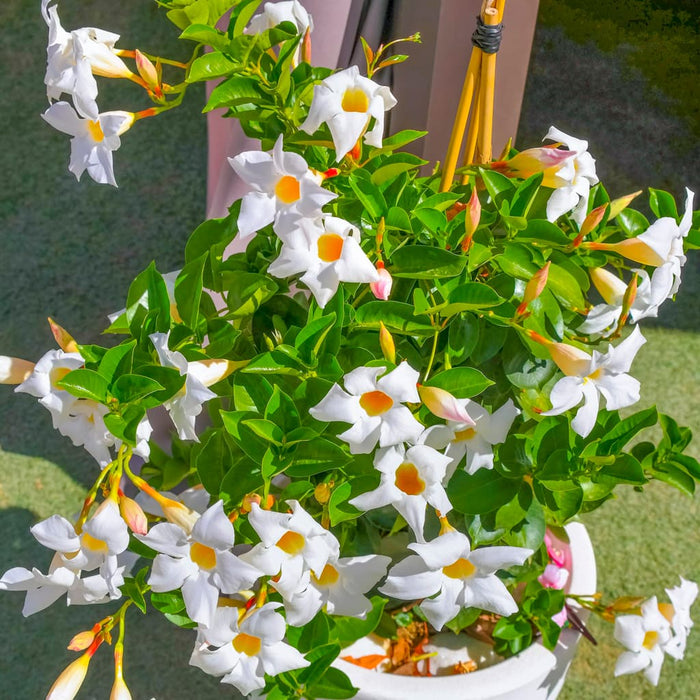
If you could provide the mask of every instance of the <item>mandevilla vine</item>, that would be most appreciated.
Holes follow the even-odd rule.
[[[563,590],[568,575],[555,544],[566,522],[605,503],[621,484],[641,490],[652,480],[664,481],[692,496],[700,465],[684,452],[692,433],[654,408],[619,415],[639,400],[639,383],[631,374],[635,356],[645,341],[638,325],[677,293],[686,251],[700,245],[690,190],[681,217],[670,194],[650,189],[653,224],[630,206],[636,194],[611,201],[584,142],[551,127],[547,145],[519,152],[509,147],[496,162],[462,167],[459,181],[441,192],[439,165],[426,175],[426,161],[401,149],[425,134],[408,130],[383,138],[385,113],[397,103],[389,89],[369,78],[407,58],[366,48],[368,78],[356,66],[336,72],[309,63],[313,23],[300,3],[250,0],[160,0],[169,18],[195,47],[187,64],[116,47],[118,36],[95,28],[64,31],[53,0],[41,0],[49,32],[46,122],[72,136],[70,170],[115,185],[112,156],[127,128],[178,105],[190,84],[221,77],[204,110],[224,107],[261,146],[229,159],[250,190],[223,218],[204,221],[188,239],[183,270],[162,275],[152,263],[131,283],[125,305],[106,330],[116,343],[84,345],[51,320],[58,347],[34,362],[0,356],[0,381],[37,398],[52,414],[54,427],[93,456],[101,469],[75,523],[56,515],[30,528],[36,539],[55,553],[47,573],[16,567],[2,575],[0,589],[26,591],[24,615],[36,613],[65,595],[69,605],[119,602],[119,607],[72,640],[70,648],[83,654],[60,675],[47,697],[74,697],[99,646],[114,645],[115,681],[112,697],[131,698],[123,677],[127,608],[159,611],[174,625],[196,629],[190,663],[247,693],[264,689],[268,698],[345,698],[356,692],[345,675],[331,665],[350,643],[374,631],[391,640],[403,629],[467,631],[487,619],[496,652],[506,656],[524,649],[537,636],[552,649],[567,618],[577,627],[576,605],[615,621],[617,638],[626,647],[615,672],[643,671],[656,684],[664,654],[682,658],[698,586],[682,579],[664,604],[644,597],[603,604],[598,598],[569,600]],[[96,76],[128,79],[141,87],[153,104],[139,113],[99,112]],[[171,445],[150,443],[152,413],[162,405],[174,427]],[[659,443],[635,438],[652,425],[662,428]],[[126,566],[125,553],[138,554],[138,564]]]

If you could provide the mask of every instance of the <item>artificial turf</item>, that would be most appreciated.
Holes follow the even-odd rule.
[[[118,190],[85,181],[78,184],[67,171],[68,139],[45,125],[39,116],[46,106],[42,85],[46,31],[35,0],[4,0],[0,5],[0,44],[3,132],[0,153],[1,190],[0,353],[34,360],[54,345],[45,318],[51,315],[84,342],[96,341],[107,312],[122,307],[129,281],[154,258],[162,272],[180,267],[185,239],[204,215],[206,154],[204,120],[196,117],[204,97],[196,87],[183,107],[157,119],[143,121],[122,137],[123,146],[115,155]],[[631,62],[629,47],[601,47],[571,31],[580,18],[581,3],[558,2],[557,16],[545,13],[552,0],[543,0],[543,16],[560,24],[539,26],[518,141],[521,147],[537,143],[551,123],[589,140],[601,173],[615,196],[646,185],[668,187],[679,198],[683,185],[700,185],[696,167],[700,154],[693,128],[682,112],[684,104],[639,63]],[[8,386],[0,389],[0,572],[16,565],[47,567],[50,556],[29,534],[28,526],[52,513],[73,514],[95,471],[94,463],[51,429],[50,416],[28,396],[13,396]],[[677,574],[700,580],[698,503],[662,484],[653,484],[643,496],[623,487],[617,500],[584,518],[597,550],[600,590],[610,594],[662,594],[663,587],[677,584]],[[661,320],[643,325],[649,341],[636,361],[633,373],[642,380],[644,404],[654,403],[692,428],[700,426],[698,383],[700,254],[687,265],[679,302],[668,302]],[[64,649],[73,633],[89,626],[106,608],[65,608],[60,605],[26,620],[20,616],[22,594],[1,594],[0,599],[0,697],[27,700],[43,696],[58,672],[73,657]],[[130,615],[126,656],[127,679],[135,699],[182,700],[193,697],[236,697],[235,691],[187,665],[193,634],[170,626],[161,616]],[[678,665],[668,661],[657,690],[638,677],[611,678],[618,649],[607,625],[592,623],[600,648],[582,644],[562,697],[566,699],[697,697],[700,686],[700,634],[691,635],[687,659]],[[172,49],[177,32],[146,0],[62,0],[60,9],[64,27],[94,25],[122,33],[121,46],[183,57],[184,47]],[[111,684],[109,652],[99,654],[80,697],[107,698]],[[101,89],[101,103],[110,109],[147,107],[133,85],[110,84]]]

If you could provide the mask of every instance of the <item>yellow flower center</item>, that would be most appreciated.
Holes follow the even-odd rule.
[[[339,580],[339,572],[331,564],[326,564],[319,578],[318,579],[312,571],[312,577],[319,586],[332,586]]]
[[[377,391],[365,392],[360,398],[359,404],[369,416],[375,416],[383,414],[392,408],[394,402],[388,395],[381,391]]]
[[[395,486],[408,495],[420,495],[425,489],[426,483],[420,476],[418,470],[414,464],[405,462],[398,467],[395,476]]]
[[[465,579],[471,577],[476,571],[476,567],[468,560],[463,558],[459,558],[452,564],[443,568],[442,570],[444,575],[454,579]]]
[[[244,633],[239,633],[232,641],[233,648],[239,653],[245,654],[248,656],[255,656],[260,652],[261,646],[261,638],[252,635],[248,635]]]
[[[81,545],[85,548],[97,553],[108,554],[108,545],[102,540],[96,538],[85,532],[81,536]]]
[[[190,548],[190,559],[202,569],[210,570],[216,567],[216,553],[212,548],[197,542],[194,542]]]
[[[455,434],[455,440],[459,442],[472,440],[476,436],[477,432],[474,427],[471,427],[461,431],[457,431]]]
[[[51,370],[49,375],[50,383],[53,388],[58,389],[57,384],[60,381],[68,374],[72,371],[70,368],[64,367],[56,367]]]
[[[279,200],[286,204],[290,204],[300,199],[300,184],[298,180],[292,176],[286,175],[280,178],[275,187],[275,194]]]
[[[294,556],[300,553],[303,549],[305,545],[305,538],[300,534],[293,531],[288,531],[277,541],[276,546],[278,547],[288,554]]]
[[[366,93],[360,88],[348,88],[345,92],[341,103],[342,109],[347,112],[366,113],[369,107],[369,99]]]
[[[344,244],[344,240],[340,235],[334,234],[325,234],[320,236],[317,243],[318,253],[318,257],[323,261],[328,263],[337,261],[341,256]]]
[[[100,124],[99,121],[88,121],[87,126],[91,139],[97,143],[104,141],[104,133]]]
[[[650,631],[645,634],[642,646],[648,650],[652,650],[656,645],[658,641],[658,633],[655,631]]]
[[[602,368],[599,368],[586,377],[586,379],[597,380],[601,377],[602,373]]]

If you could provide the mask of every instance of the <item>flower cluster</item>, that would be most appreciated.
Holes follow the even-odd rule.
[[[246,694],[261,692],[273,697],[351,697],[354,688],[333,662],[341,648],[380,628],[391,648],[390,670],[422,660],[429,635],[442,629],[487,636],[498,654],[516,654],[536,639],[553,649],[563,627],[591,636],[573,606],[615,621],[615,635],[626,647],[615,674],[642,671],[655,684],[664,655],[683,657],[698,586],[686,580],[668,592],[671,604],[637,598],[605,607],[598,596],[568,592],[572,563],[562,526],[610,499],[618,486],[642,487],[657,478],[692,495],[700,465],[685,452],[691,432],[654,408],[620,416],[640,400],[640,382],[631,375],[633,360],[646,342],[638,325],[678,291],[687,249],[700,246],[700,232],[693,227],[693,194],[688,190],[682,217],[671,195],[652,191],[653,223],[630,207],[636,194],[610,201],[585,142],[551,127],[546,145],[463,166],[461,182],[420,172],[426,161],[400,149],[421,135],[411,130],[384,138],[386,112],[397,103],[390,90],[372,79],[375,73],[406,58],[364,45],[368,77],[356,66],[334,72],[311,64],[312,19],[298,1],[273,3],[232,2],[226,21],[208,1],[169,8],[168,17],[195,46],[187,64],[116,49],[117,35],[94,28],[65,31],[52,0],[42,0],[42,12],[49,29],[46,121],[72,136],[71,172],[115,185],[111,158],[121,134],[138,119],[178,106],[190,84],[221,77],[205,109],[224,108],[261,147],[228,158],[249,191],[222,218],[207,221],[190,237],[182,269],[163,276],[152,263],[130,284],[124,309],[110,317],[109,333],[124,336],[115,346],[82,345],[51,320],[57,345],[35,363],[0,355],[0,381],[38,399],[51,413],[54,427],[93,456],[102,468],[74,522],[55,514],[30,529],[37,541],[55,552],[47,573],[15,566],[0,578],[0,589],[26,592],[24,614],[40,611],[65,594],[69,605],[119,601],[120,608],[73,638],[69,648],[83,654],[59,676],[48,697],[73,697],[83,681],[90,660],[104,642],[114,645],[115,681],[111,696],[129,698],[122,667],[127,609],[153,607],[178,626],[197,629],[190,663]],[[144,88],[155,107],[136,113],[98,111],[96,76],[124,78]],[[158,411],[167,418],[171,443],[151,439]],[[163,65],[186,72],[180,85],[163,83]],[[634,440],[642,430],[659,425],[660,442]],[[137,554],[145,562],[140,571],[130,571]]]

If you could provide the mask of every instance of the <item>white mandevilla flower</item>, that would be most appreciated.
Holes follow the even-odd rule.
[[[233,526],[223,511],[223,501],[218,501],[200,516],[189,534],[178,525],[171,523],[160,523],[153,526],[147,535],[137,535],[138,539],[159,553],[154,560],[148,583],[155,592],[165,592],[181,589],[187,613],[191,619],[208,627],[214,618],[220,593],[236,593],[250,587],[261,575],[260,571],[237,557],[230,551],[234,543],[234,531]]]
[[[57,554],[47,576],[34,567],[31,571],[23,567],[15,567],[7,571],[0,579],[0,590],[15,591],[26,591],[22,614],[26,617],[45,609],[59,599],[62,595],[66,594],[67,605],[83,605],[104,603],[112,600],[106,580],[99,574],[81,578],[79,572],[59,565]],[[112,585],[117,586],[124,584],[121,574],[112,578]]]
[[[595,424],[599,408],[599,393],[605,398],[607,409],[612,411],[632,405],[640,399],[640,382],[627,374],[638,351],[646,341],[637,326],[630,335],[615,347],[611,343],[606,354],[594,350],[592,356],[576,347],[562,343],[549,343],[548,348],[553,360],[567,376],[559,380],[554,386],[550,394],[552,409],[541,414],[545,416],[561,414],[583,402],[571,424],[575,432],[584,437],[590,434]]]
[[[277,233],[284,242],[277,259],[270,264],[268,272],[276,277],[285,278],[303,272],[301,279],[310,289],[320,307],[324,308],[337,291],[340,282],[370,283],[379,280],[379,274],[360,246],[361,235],[359,229],[348,222],[334,216],[326,216],[319,220],[303,219],[296,220],[290,231]]]
[[[112,152],[120,147],[120,136],[132,126],[135,117],[133,113],[122,111],[103,112],[94,120],[82,118],[78,115],[73,107],[66,102],[55,102],[42,116],[46,122],[58,130],[71,136],[71,154],[69,169],[79,181],[82,174],[86,169],[91,178],[101,184],[117,185],[114,175]]]
[[[332,136],[338,162],[346,155],[364,135],[364,141],[371,146],[381,147],[384,128],[384,113],[398,104],[388,87],[382,86],[367,78],[360,75],[358,67],[353,66],[345,70],[335,73],[314,87],[314,94],[310,110],[307,118],[300,128],[310,134],[316,133],[322,123],[327,123]],[[375,121],[374,127],[367,131],[372,117]]]
[[[248,242],[257,231],[271,223],[277,232],[277,224],[281,215],[294,218],[315,217],[321,214],[322,207],[338,196],[319,185],[303,157],[297,154],[283,151],[283,137],[280,136],[271,152],[257,151],[248,151],[228,160],[230,165],[245,182],[253,189],[242,198],[240,213],[238,219],[238,235],[241,241]]]
[[[698,584],[680,577],[681,582],[679,586],[665,590],[672,603],[659,603],[659,609],[666,619],[671,623],[673,635],[663,646],[663,651],[676,659],[680,660],[684,657],[687,640],[690,630],[694,624],[690,616],[690,610],[698,595]]]
[[[339,557],[339,543],[332,533],[325,529],[310,516],[297,501],[289,500],[292,513],[280,513],[261,509],[257,503],[253,503],[249,517],[249,522],[262,541],[248,552],[241,555],[242,559],[268,576],[275,577],[270,583],[286,599],[290,599],[304,583],[304,574],[310,571],[317,577],[321,577],[328,561]]]
[[[283,641],[286,630],[285,620],[276,610],[280,603],[268,603],[239,619],[239,610],[235,607],[218,607],[209,629],[199,629],[196,645],[190,659],[190,664],[213,676],[223,676],[221,682],[233,685],[245,696],[264,687],[266,674],[271,676],[308,666],[309,662],[295,649]]]
[[[304,35],[307,30],[313,31],[313,21],[311,16],[298,0],[277,2],[266,2],[263,7],[263,11],[252,18],[248,26],[244,31],[245,34],[259,34],[284,22],[290,22],[294,24],[298,33]]]
[[[354,617],[364,619],[372,607],[372,603],[365,595],[386,573],[387,568],[391,561],[390,557],[379,555],[368,555],[356,557],[335,559],[325,565],[320,577],[309,571],[305,574],[303,585],[284,602],[287,623],[296,626],[302,626],[308,623],[324,605],[328,614]]]
[[[424,442],[438,449],[446,448],[445,454],[451,461],[448,470],[449,478],[462,461],[466,457],[465,469],[470,475],[481,469],[492,469],[494,462],[493,446],[505,441],[513,422],[520,412],[510,399],[492,414],[478,404],[468,399],[455,399],[458,405],[467,412],[473,422],[469,423],[459,420],[448,420],[447,426],[435,426],[427,429]]]
[[[169,334],[155,333],[149,336],[157,353],[162,366],[176,369],[186,377],[185,383],[179,392],[164,404],[178,432],[180,439],[199,441],[195,426],[196,417],[200,414],[204,403],[216,397],[215,393],[208,388],[225,377],[231,369],[231,365],[226,361],[209,360],[188,362],[182,353],[170,350],[168,346]]]
[[[595,161],[588,152],[588,142],[569,136],[552,125],[544,138],[558,142],[566,146],[568,150],[575,154],[573,158],[566,160],[556,172],[556,176],[567,183],[563,186],[558,187],[552,194],[547,204],[546,211],[548,220],[554,222],[563,214],[571,212],[571,217],[580,226],[586,217],[591,186],[596,184],[599,180],[596,174]]]
[[[432,625],[438,630],[457,615],[462,607],[480,608],[506,616],[517,612],[518,607],[505,585],[496,575],[496,571],[523,564],[533,552],[529,549],[514,547],[485,547],[471,551],[468,536],[452,529],[428,543],[412,543],[407,546],[417,554],[407,557],[392,568],[385,584],[379,589],[383,594],[402,600],[426,598],[419,607]]]
[[[376,455],[374,465],[382,475],[380,485],[373,491],[362,494],[350,500],[349,503],[359,509],[365,511],[385,506],[390,504],[397,510],[410,526],[419,541],[424,541],[423,534],[427,505],[433,506],[443,517],[453,509],[442,484],[451,459],[426,445],[420,444],[408,448],[398,445],[379,450]]]
[[[659,610],[655,596],[641,604],[641,615],[625,615],[616,617],[614,633],[615,639],[628,649],[619,656],[615,669],[615,676],[643,671],[645,676],[653,685],[657,686],[664,657],[663,646],[667,643],[671,636],[669,623]]]
[[[114,46],[120,35],[96,28],[86,27],[69,32],[62,27],[56,5],[48,6],[54,0],[42,0],[42,14],[49,30],[49,39],[47,49],[47,68],[45,79],[49,100],[58,100],[63,93],[71,94],[78,112],[85,117],[95,120],[99,116],[95,99],[97,95],[97,85],[92,73],[108,77],[129,78],[132,73],[117,54]]]
[[[416,443],[424,428],[403,403],[419,403],[417,387],[419,375],[405,360],[395,369],[385,374],[385,367],[359,367],[344,376],[345,391],[335,383],[326,397],[309,411],[316,420],[352,423],[352,427],[337,437],[349,443],[351,454],[362,454],[371,452],[378,443],[381,448],[406,442]]]

